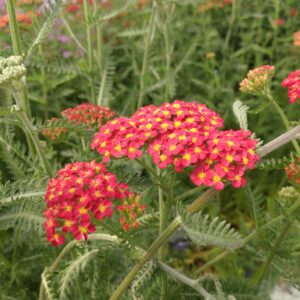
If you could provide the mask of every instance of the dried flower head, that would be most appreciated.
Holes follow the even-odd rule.
[[[257,95],[263,93],[264,93],[269,89],[270,83],[271,80],[275,72],[275,66],[264,65],[262,66],[249,71],[246,78],[241,82],[240,83],[240,91],[246,93],[253,95]]]
[[[248,168],[253,168],[258,158],[255,152],[256,141],[251,139],[249,131],[237,130],[220,131],[223,121],[219,115],[202,104],[191,102],[187,103],[176,99],[173,103],[166,103],[158,107],[152,105],[141,108],[130,118],[119,118],[109,121],[106,125],[101,127],[99,132],[95,135],[91,147],[97,150],[99,154],[103,155],[103,161],[107,162],[110,158],[126,157],[130,159],[141,157],[144,149],[151,156],[153,161],[159,168],[163,169],[172,165],[177,173],[186,168],[191,167],[192,171],[190,178],[197,185],[212,186],[216,189],[224,189],[224,182],[231,182],[234,187],[245,186],[244,171]]]
[[[288,77],[281,82],[282,86],[288,89],[288,91],[289,103],[293,103],[300,99],[300,70],[296,70],[288,75]]]
[[[134,200],[125,200],[128,199],[134,199],[134,195],[128,191],[128,186],[124,183],[118,183],[116,176],[112,173],[107,171],[104,164],[93,162],[77,162],[66,165],[64,169],[59,170],[56,177],[51,179],[49,182],[45,198],[47,203],[47,208],[44,214],[46,217],[45,227],[48,240],[55,246],[62,244],[67,233],[72,233],[76,239],[87,239],[88,234],[96,230],[95,225],[92,220],[92,217],[98,220],[111,217],[113,213],[113,203],[114,199],[118,199],[123,203],[129,202],[132,207]],[[131,207],[129,211],[135,212],[138,208],[138,204],[133,210]]]

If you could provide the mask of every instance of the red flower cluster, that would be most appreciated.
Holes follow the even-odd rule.
[[[170,165],[174,166],[177,173],[190,166],[194,167],[190,177],[197,186],[202,184],[212,186],[216,189],[223,189],[225,180],[231,181],[233,186],[237,187],[245,185],[244,173],[246,168],[253,168],[258,157],[255,153],[256,140],[250,139],[250,131],[223,131],[219,130],[223,125],[223,121],[219,115],[202,104],[198,104],[194,102],[187,103],[177,100],[172,103],[166,103],[159,107],[151,105],[141,108],[130,118],[118,118],[106,123],[94,137],[91,148],[97,150],[103,157],[104,163],[111,158],[126,157],[132,159],[142,156],[142,147],[147,146],[147,150],[153,161],[159,168],[163,169]]]
[[[41,130],[41,134],[48,138],[52,141],[56,141],[60,139],[63,135],[67,133],[67,128],[61,127],[57,127],[53,128],[44,128]],[[59,122],[59,119],[54,117],[55,118],[50,119],[49,122],[52,126],[52,124],[55,125],[55,123]]]
[[[128,211],[130,219],[135,223],[135,216],[130,214],[144,209],[144,207],[139,205],[136,201],[126,199],[134,199],[133,194],[128,191],[128,186],[124,183],[118,183],[115,174],[107,172],[104,164],[93,162],[76,162],[68,165],[59,171],[56,177],[51,179],[49,182],[45,198],[47,203],[47,208],[44,214],[46,217],[45,227],[48,240],[55,246],[64,243],[64,234],[71,232],[77,240],[87,239],[88,234],[95,231],[95,225],[92,223],[91,216],[98,220],[109,217],[113,214],[112,199],[118,199],[124,201],[122,204],[126,206],[126,211]],[[119,210],[122,210],[120,205]]]
[[[115,114],[116,113],[112,111],[107,107],[105,107],[93,104],[87,103],[83,103],[74,107],[65,110],[60,114],[68,120],[77,123],[82,123],[86,124],[90,127],[94,127],[98,128],[102,125],[104,121],[112,118]]]
[[[299,167],[300,159],[299,157],[295,163],[292,163],[285,168],[285,171],[288,178],[291,183],[298,185],[300,184],[300,171]]]
[[[275,71],[275,66],[264,65],[262,66],[249,71],[246,78],[241,82],[240,83],[240,91],[246,93],[250,94],[255,95],[259,94],[263,92],[269,87],[270,81],[273,76]]]
[[[288,75],[288,77],[282,81],[282,86],[289,89],[288,90],[289,103],[291,103],[291,104],[298,100],[300,100],[300,70],[296,70]]]

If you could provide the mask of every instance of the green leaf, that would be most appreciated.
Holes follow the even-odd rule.
[[[243,246],[243,240],[238,232],[237,232],[225,221],[220,221],[218,217],[212,218],[208,215],[204,215],[200,212],[194,215],[184,214],[182,217],[182,225],[184,229],[192,241],[199,245],[204,246],[217,246],[222,248],[231,249],[235,249],[239,248]]]

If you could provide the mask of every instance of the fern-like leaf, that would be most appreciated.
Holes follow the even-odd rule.
[[[243,104],[242,101],[238,100],[237,100],[233,103],[232,110],[233,108],[233,112],[238,122],[239,122],[240,128],[247,130],[248,128],[247,112],[249,109],[249,107]]]
[[[19,227],[21,231],[31,231],[33,230],[37,232],[41,235],[43,234],[43,230],[45,218],[43,217],[43,213],[45,206],[42,201],[30,200],[26,200],[28,201],[23,201],[10,206],[6,208],[1,208],[0,219],[0,229],[5,230],[9,228]]]
[[[28,60],[32,54],[36,46],[43,42],[43,40],[47,37],[49,33],[52,28],[55,21],[60,14],[63,5],[62,4],[63,1],[59,0],[47,0],[49,1],[45,1],[40,11],[41,15],[39,16],[39,20],[37,24],[35,26],[35,37],[33,41],[31,43],[27,51],[26,55],[26,59]]]
[[[98,92],[97,103],[100,105],[109,106],[109,101],[113,100],[112,99],[112,95],[111,92],[113,84],[113,78],[115,71],[115,65],[114,67],[113,61],[110,56],[110,54],[107,54],[104,64],[104,67],[101,76],[101,81],[100,86]]]
[[[131,7],[131,5],[135,3],[135,1],[133,0],[115,0],[114,3],[113,8],[107,11],[100,10],[102,11],[98,12],[88,20],[88,25],[92,26],[97,24],[98,23],[106,22],[111,20],[112,19],[125,12]]]
[[[204,246],[212,245],[228,249],[234,249],[239,248],[243,246],[243,240],[239,234],[225,221],[220,221],[218,217],[211,219],[210,215],[204,215],[200,212],[192,216],[185,213],[182,218],[182,225],[184,229],[193,242],[199,245]]]
[[[94,249],[90,251],[88,251],[80,255],[70,262],[70,263],[67,268],[65,268],[61,275],[60,282],[60,289],[59,287],[60,295],[60,299],[67,299],[69,294],[71,293],[74,282],[79,276],[82,271],[84,271],[84,270],[97,254],[99,250],[98,249]]]
[[[20,180],[13,182],[7,182],[3,185],[0,185],[0,206],[7,206],[11,205],[20,200],[26,200],[27,201],[31,199],[37,200],[43,197],[45,193],[45,188],[47,179],[44,178],[36,180],[37,179],[27,180]]]
[[[145,283],[146,281],[150,279],[156,267],[153,261],[148,261],[138,273],[135,278],[131,285],[131,290],[133,299],[136,300],[142,300],[145,298],[139,294],[141,293],[139,292]]]

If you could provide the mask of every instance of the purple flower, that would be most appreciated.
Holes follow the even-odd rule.
[[[69,43],[71,39],[70,38],[69,36],[65,35],[60,35],[58,38],[58,42],[59,40],[62,44],[66,44]]]
[[[63,51],[63,56],[64,58],[68,58],[73,54],[69,51]]]

